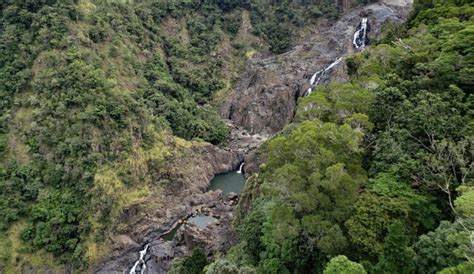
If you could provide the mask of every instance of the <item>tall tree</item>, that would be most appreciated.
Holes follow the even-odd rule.
[[[414,253],[408,246],[409,240],[403,227],[403,223],[399,221],[395,221],[388,229],[388,234],[385,240],[382,254],[376,267],[378,273],[395,274],[408,274],[413,273],[414,269],[413,258]]]

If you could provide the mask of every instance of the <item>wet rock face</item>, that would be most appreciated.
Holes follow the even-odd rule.
[[[340,57],[355,51],[352,44],[352,37],[362,18],[367,16],[371,30],[369,34],[369,40],[379,36],[381,29],[381,25],[389,21],[402,21],[405,15],[399,7],[407,7],[400,1],[386,1],[401,5],[396,7],[379,3],[353,10],[332,25],[328,22],[322,22],[304,44],[296,46],[289,52],[271,58],[258,58],[251,60],[242,78],[235,88],[234,93],[221,108],[222,117],[231,121],[237,128],[246,130],[251,134],[261,134],[272,135],[284,128],[292,119],[295,113],[298,98],[304,95],[310,86],[309,79],[316,71],[320,70]],[[344,62],[341,62],[322,77],[320,83],[326,83],[330,81],[347,81],[347,76]]]

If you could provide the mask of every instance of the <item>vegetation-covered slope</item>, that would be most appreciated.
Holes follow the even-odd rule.
[[[84,268],[107,253],[108,235],[128,227],[121,216],[129,207],[153,207],[163,186],[162,175],[168,168],[168,159],[185,154],[191,140],[202,140],[218,145],[225,144],[229,131],[214,109],[231,88],[247,58],[256,52],[281,53],[288,49],[297,30],[321,16],[337,17],[339,10],[334,1],[105,1],[70,0],[66,1],[7,1],[0,2],[0,244],[0,271],[15,273],[32,267],[45,265],[52,269],[62,262]],[[255,191],[251,210],[237,225],[241,242],[226,255],[204,268],[209,273],[308,273],[313,271],[331,273],[467,273],[473,272],[473,257],[472,112],[474,28],[474,8],[471,1],[415,1],[415,14],[405,26],[392,26],[378,44],[346,60],[351,79],[349,83],[323,86],[299,102],[299,108],[293,124],[267,143],[262,150],[265,162],[260,172],[249,179],[246,192]],[[175,270],[198,272],[204,264],[203,255],[196,250],[195,255],[178,263]]]
[[[119,217],[125,209],[153,199],[162,187],[158,181],[168,157],[179,155],[188,144],[180,138],[202,140],[216,144],[225,143],[229,130],[216,114],[215,106],[231,87],[247,59],[256,51],[280,53],[289,47],[293,30],[325,14],[336,17],[338,10],[333,1],[315,1],[311,3],[290,3],[286,1],[96,1],[80,0],[58,1],[7,1],[0,2],[0,164],[0,270],[15,272],[22,266],[46,264],[46,254],[55,255],[56,263],[71,263],[84,266],[102,255],[100,247],[107,239],[107,235],[126,226]],[[249,19],[253,27],[252,31],[243,28]]]
[[[383,40],[346,60],[351,78],[349,83],[323,86],[309,96],[301,99],[294,122],[262,148],[264,162],[259,173],[247,180],[247,195],[255,198],[250,212],[237,223],[241,242],[224,257],[206,267],[208,273],[312,273],[377,273],[470,273],[474,270],[473,238],[474,224],[473,213],[472,112],[474,28],[474,5],[467,1],[415,1],[416,12],[406,25],[389,27]]]

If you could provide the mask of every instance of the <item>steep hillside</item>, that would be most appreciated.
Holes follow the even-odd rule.
[[[347,80],[314,87],[310,95],[300,99],[292,123],[276,136],[260,147],[258,155],[259,169],[248,170],[256,173],[247,180],[246,189],[240,201],[240,216],[236,224],[241,242],[221,258],[205,268],[206,273],[238,272],[275,273],[325,273],[472,273],[474,269],[473,236],[474,232],[473,165],[472,105],[473,77],[474,5],[468,1],[444,1],[435,5],[430,1],[417,1],[411,19],[404,25],[389,25],[380,39],[359,53],[346,57]]]
[[[0,96],[1,100],[0,131],[0,270],[4,272],[28,272],[32,269],[52,269],[65,263],[71,269],[81,270],[96,263],[112,250],[127,249],[134,244],[124,234],[134,234],[137,240],[142,240],[140,233],[152,229],[149,224],[142,231],[134,225],[143,221],[151,209],[161,211],[167,202],[168,188],[184,185],[184,190],[174,192],[174,197],[204,190],[214,174],[234,169],[243,155],[213,147],[204,142],[224,146],[231,131],[215,110],[229,93],[248,59],[257,54],[279,53],[288,49],[304,30],[322,17],[336,18],[343,8],[330,1],[316,1],[310,4],[266,1],[96,1],[80,0],[54,1],[2,1],[0,25]],[[190,176],[192,170],[200,172],[199,180]],[[183,160],[197,165],[193,166],[182,165]],[[178,219],[178,215],[169,217],[169,222]],[[344,8],[349,9],[352,3],[347,1]]]
[[[471,1],[349,0],[281,1],[259,0],[145,0],[49,0],[43,1],[5,0],[0,5],[0,273],[406,273],[470,273],[474,271],[474,215],[472,102],[474,59],[474,7]],[[211,178],[230,171],[246,182],[242,194],[210,189]]]

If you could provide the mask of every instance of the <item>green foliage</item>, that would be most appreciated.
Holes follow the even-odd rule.
[[[338,6],[334,1],[324,0],[301,2],[283,1],[272,1],[269,3],[266,1],[251,1],[250,7],[252,24],[254,33],[259,36],[263,36],[269,44],[269,50],[273,53],[281,53],[286,51],[291,45],[291,31],[297,26],[303,26],[308,23],[317,18],[324,15],[333,19],[338,18]]]
[[[400,38],[405,38],[408,36],[406,24],[394,23],[389,23],[383,26],[383,38],[378,41],[375,42],[378,44],[388,44],[392,42],[396,41]]]
[[[350,261],[347,257],[343,255],[339,255],[331,259],[327,265],[326,266],[323,273],[326,274],[364,274],[368,273],[364,270],[363,266],[357,263]]]
[[[145,94],[146,104],[152,109],[154,114],[166,118],[175,135],[188,139],[199,137],[214,144],[218,144],[223,142],[228,138],[229,130],[209,105],[199,106],[192,98],[191,92],[173,81],[173,78],[166,66],[159,56],[155,56],[146,66],[145,76],[148,81],[149,86]]]
[[[240,28],[242,22],[241,21],[241,13],[238,11],[230,13],[228,13],[223,15],[223,22],[224,22],[222,27],[228,32],[233,35],[237,34]]]
[[[456,208],[458,213],[459,213],[461,218],[465,218],[470,219],[474,218],[474,187],[470,186],[462,186],[457,189],[457,190],[460,195],[454,202]]]
[[[407,247],[409,243],[409,237],[407,236],[402,224],[400,221],[396,221],[390,225],[388,229],[388,234],[384,242],[383,247],[383,251],[381,255],[378,263],[375,268],[377,273],[397,273],[406,274],[413,273],[414,269],[413,258],[414,253],[411,249]]]
[[[468,248],[468,231],[472,230],[471,224],[472,214],[471,189],[468,184],[472,179],[472,93],[474,89],[472,75],[474,60],[472,52],[474,38],[472,28],[474,10],[471,1],[416,1],[414,14],[408,24],[387,26],[382,40],[368,50],[348,58],[346,62],[351,79],[350,83],[321,86],[308,97],[301,98],[293,124],[267,143],[261,151],[264,162],[258,175],[253,177],[260,189],[263,200],[257,199],[246,219],[240,225],[242,242],[241,248],[252,258],[236,262],[254,264],[261,273],[305,273],[312,269],[320,272],[328,257],[345,254],[364,264],[370,273],[432,273],[443,270],[447,273],[462,273],[472,266],[465,258],[472,258],[472,247]],[[256,8],[251,12],[256,34],[265,34],[267,24],[273,25],[274,31],[279,32],[275,25],[260,14],[275,12],[281,23],[294,16],[290,3],[282,0],[281,9],[265,11]],[[430,232],[445,218],[455,221],[441,224],[434,232]],[[362,167],[366,168],[371,179],[367,181]],[[309,8],[307,12],[319,13],[317,9]],[[441,244],[435,244],[438,238]]]
[[[12,244],[10,240],[6,239],[6,237],[2,236],[1,238],[0,236],[0,241],[2,244],[0,247],[0,265],[5,265],[11,260],[12,254],[11,255]]]
[[[244,244],[245,253],[247,253],[254,264],[258,263],[260,256],[260,252],[264,249],[263,244],[261,238],[263,235],[263,223],[265,219],[265,212],[263,207],[264,201],[254,203],[254,208],[250,214],[246,216],[242,224],[238,226],[238,230],[240,239]]]
[[[325,256],[339,254],[348,244],[342,228],[345,220],[350,216],[353,204],[357,198],[357,188],[365,179],[365,174],[361,166],[361,157],[362,150],[359,146],[362,134],[359,130],[353,129],[348,125],[339,125],[314,120],[303,122],[295,128],[271,140],[267,145],[266,164],[259,179],[262,185],[263,196],[269,200],[260,200],[254,204],[253,210],[239,227],[245,250],[255,259],[253,263],[258,264],[260,271],[269,273],[305,272],[323,264]]]
[[[368,190],[371,192],[381,196],[385,196],[397,200],[401,203],[404,203],[410,207],[411,223],[417,231],[431,230],[435,227],[436,221],[435,216],[440,213],[433,202],[432,198],[421,193],[409,187],[409,185],[398,180],[392,174],[379,173],[377,177],[369,181]]]
[[[219,259],[209,265],[205,268],[205,273],[208,274],[253,274],[257,273],[255,269],[251,267],[247,266],[238,266],[235,264],[227,260],[223,259]]]
[[[374,258],[381,253],[384,236],[390,223],[397,219],[407,220],[410,208],[405,204],[401,203],[395,199],[391,199],[387,197],[380,197],[370,193],[362,194],[355,206],[355,213],[347,222],[348,232],[351,237],[351,242],[363,252],[366,254],[365,257]]]
[[[0,134],[0,159],[2,155],[6,152],[7,148],[7,136],[4,134]]]
[[[290,30],[286,27],[282,25],[275,21],[265,25],[264,29],[264,33],[265,33],[270,45],[270,51],[274,53],[282,53],[288,49],[290,45]]]
[[[414,4],[414,8],[413,17],[410,21],[411,25],[421,24],[421,23],[433,25],[439,23],[438,19],[439,20],[445,17],[456,17],[462,19],[468,19],[471,12],[472,14],[472,1],[466,0],[450,0],[444,1],[422,0],[417,0]]]
[[[81,247],[79,244],[81,232],[79,226],[81,218],[81,205],[80,197],[66,190],[62,192],[56,191],[48,193],[46,197],[41,197],[31,210],[31,217],[34,224],[26,228],[21,235],[23,241],[30,243],[33,247],[40,248],[45,248],[45,250],[59,256],[65,261],[71,258],[80,259]]]
[[[225,143],[230,131],[216,112],[216,94],[230,87],[245,57],[239,50],[226,47],[233,44],[242,23],[242,10],[246,8],[265,30],[259,34],[265,41],[258,49],[267,47],[276,52],[282,52],[290,46],[292,29],[305,17],[300,12],[316,4],[271,3],[270,8],[259,2],[226,0],[220,1],[62,1],[50,0],[46,1],[1,1],[0,26],[0,234],[5,231],[14,223],[24,219],[26,229],[21,236],[32,251],[41,249],[53,253],[64,262],[85,266],[89,258],[97,256],[94,246],[107,246],[105,234],[116,232],[121,214],[127,207],[145,201],[154,175],[160,174],[163,160],[150,156],[154,148],[160,148],[166,138],[173,139],[168,132],[186,139],[200,139],[217,145]],[[283,15],[285,20],[276,20],[273,15]],[[164,144],[173,148],[163,154],[173,153],[174,144]],[[261,11],[262,18],[255,18],[255,13]],[[168,31],[169,23],[176,28]],[[155,183],[152,190],[160,189]]]
[[[106,238],[100,235],[117,229],[111,223],[112,209],[127,205],[120,196],[113,201],[122,204],[97,206],[93,192],[94,178],[97,168],[107,162],[123,161],[138,148],[156,145],[156,131],[163,131],[170,127],[178,135],[188,139],[200,138],[218,145],[227,139],[228,129],[218,116],[213,106],[199,104],[212,100],[213,92],[222,87],[221,73],[209,78],[220,67],[206,64],[211,69],[202,74],[182,75],[170,68],[168,61],[174,56],[162,56],[158,27],[147,10],[148,2],[141,5],[107,1],[89,3],[74,1],[10,2],[1,4],[2,12],[0,19],[0,65],[0,109],[0,232],[5,231],[22,217],[27,224],[22,237],[32,250],[43,249],[60,257],[62,262],[87,263],[84,253],[87,248],[84,242],[92,232],[100,242]],[[124,172],[116,176],[125,183],[122,189],[128,190],[128,185],[137,183]],[[196,43],[206,42],[209,48],[219,41],[213,31],[214,40],[198,36]],[[135,202],[134,196],[147,187],[136,185],[136,193],[126,191]],[[186,49],[186,56],[193,56],[191,62],[197,62],[196,53]],[[89,218],[93,208],[98,210],[96,218]],[[19,147],[25,148],[22,155],[16,155]],[[195,78],[204,79],[195,85]],[[150,99],[150,94],[157,96],[157,100]],[[105,227],[100,232],[90,231]]]
[[[446,3],[433,9],[421,8],[421,12],[409,23],[408,37],[394,41],[393,46],[383,45],[384,41],[393,43],[392,29],[381,44],[367,52],[349,59],[348,66],[353,77],[378,77],[383,81],[375,91],[375,97],[369,111],[369,118],[374,124],[373,138],[374,142],[369,159],[370,175],[375,177],[367,186],[368,193],[363,194],[357,203],[355,213],[347,223],[352,243],[367,253],[359,258],[375,261],[379,253],[378,272],[397,273],[412,273],[412,269],[403,270],[401,265],[396,266],[397,261],[389,262],[392,257],[401,256],[403,247],[392,255],[384,255],[385,236],[390,238],[389,223],[401,221],[406,229],[401,235],[408,237],[406,247],[415,240],[416,236],[431,230],[442,217],[438,213],[437,206],[445,212],[453,211],[452,196],[456,187],[465,181],[473,155],[469,155],[470,131],[469,120],[473,119],[468,109],[472,107],[468,95],[472,88],[472,81],[466,81],[463,72],[471,69],[473,58],[465,49],[471,43],[464,40],[472,23],[465,20],[473,15],[472,7],[459,7]],[[449,266],[460,264],[451,254],[449,241],[441,240],[437,251],[430,251],[428,237],[423,235],[415,246],[417,271],[421,273],[433,273]],[[410,186],[417,186],[417,191],[411,190]],[[442,228],[438,233],[442,237]],[[461,204],[466,200],[460,199]]]
[[[190,256],[180,259],[173,263],[172,269],[168,272],[171,274],[198,274],[203,273],[203,269],[207,264],[207,259],[206,255],[201,248],[195,248]]]
[[[450,267],[446,268],[439,272],[441,274],[455,274],[472,273],[474,270],[474,264],[471,262],[465,262],[463,263],[453,267]]]
[[[21,220],[25,251],[45,250],[59,257],[61,262],[87,265],[88,243],[100,244],[115,230],[122,210],[145,201],[161,170],[168,154],[174,154],[175,144],[164,143],[163,139],[173,139],[169,132],[186,139],[201,139],[217,145],[225,142],[230,131],[216,113],[215,96],[232,85],[235,64],[244,56],[238,48],[229,49],[222,44],[234,44],[240,28],[243,8],[250,12],[253,33],[265,41],[259,46],[277,54],[288,50],[296,29],[322,16],[337,18],[339,11],[335,1],[156,1],[1,1],[0,25],[0,234]],[[469,239],[473,218],[472,171],[472,105],[474,49],[473,1],[430,1],[418,0],[409,24],[387,26],[384,38],[371,48],[346,60],[352,82],[321,87],[310,96],[301,99],[293,125],[267,143],[262,153],[265,163],[254,180],[261,194],[237,229],[242,242],[228,258],[218,260],[205,269],[208,273],[303,273],[322,270],[328,259],[341,254],[374,265],[376,273],[460,273],[472,271],[472,247]],[[207,260],[202,251],[195,250],[191,256],[179,261],[172,270],[178,273],[202,273]],[[341,255],[328,262],[325,272],[364,272],[362,268]],[[18,259],[6,250],[17,248],[13,241],[1,235],[0,263],[17,263]],[[446,217],[436,230],[428,232]],[[409,248],[414,243],[415,256]],[[417,269],[412,269],[411,256]]]
[[[436,230],[421,236],[414,246],[417,252],[415,260],[418,271],[426,273],[467,273],[473,269],[472,260],[474,257],[474,252],[472,248],[472,233],[474,226],[473,220],[469,210],[474,203],[474,200],[469,198],[472,191],[471,187],[463,186],[459,188],[461,195],[455,200],[456,212],[460,213],[457,220],[453,222],[442,221]]]
[[[0,193],[0,231],[4,231],[15,221],[24,215],[28,210],[28,202],[35,200],[41,187],[40,179],[37,176],[37,171],[28,166],[18,165],[13,163],[6,166],[6,170],[0,170],[0,189],[2,190]]]
[[[458,250],[463,243],[469,242],[469,236],[464,234],[465,232],[461,224],[459,223],[450,223],[446,221],[442,221],[436,230],[421,236],[414,246],[416,253],[416,255],[414,259],[416,264],[417,270],[422,273],[436,273],[442,269],[460,264],[464,261],[462,254],[457,254],[456,250]]]
[[[385,174],[381,173],[375,178],[370,180],[367,188],[367,192],[361,195],[355,206],[355,212],[346,223],[351,241],[358,249],[366,254],[366,259],[370,259],[374,260],[382,253],[384,239],[390,224],[398,220],[402,221],[407,229],[405,232],[411,240],[415,239],[417,235],[435,227],[438,210],[433,204],[433,200],[417,193],[413,190],[405,183],[401,182],[391,174]]]
[[[413,37],[403,40],[390,49],[384,45],[376,48],[374,56],[368,59],[378,58],[390,64],[389,71],[374,70],[373,61],[358,63],[358,74],[371,73],[379,73],[385,80],[385,84],[376,93],[375,102],[370,115],[377,131],[371,173],[390,170],[409,180],[414,178],[418,181],[428,183],[439,182],[441,177],[464,177],[457,171],[462,171],[464,164],[454,159],[449,165],[452,167],[427,171],[428,163],[450,158],[432,147],[439,147],[443,141],[455,147],[464,142],[470,130],[468,121],[470,116],[468,109],[472,108],[468,95],[473,83],[466,74],[471,70],[474,56],[466,49],[471,48],[472,34],[470,30],[472,23],[465,20],[474,14],[471,6],[457,7],[445,3],[419,14],[414,21],[421,21],[432,24],[430,26],[421,25],[411,30]],[[440,15],[439,20],[427,22],[423,14]],[[461,158],[469,158],[467,149],[458,153]],[[451,190],[460,183],[456,182]],[[439,169],[437,163],[434,169]],[[452,170],[458,170],[453,174]]]
[[[299,122],[306,120],[318,119],[325,122],[334,122],[339,124],[346,123],[350,125],[354,128],[369,130],[373,127],[366,114],[373,99],[373,93],[357,84],[349,83],[341,84],[337,83],[333,83],[319,88],[309,96],[302,98],[299,102],[298,111],[294,121]]]
[[[34,60],[41,51],[47,49],[63,45],[63,38],[66,31],[67,31],[66,24],[70,16],[74,14],[73,1],[53,1],[33,3],[20,2],[16,3],[6,3],[1,7],[3,15],[0,19],[0,40],[2,44],[0,48],[0,93],[0,132],[5,133],[7,125],[8,110],[13,101],[13,95],[26,85],[31,76],[31,66]]]

